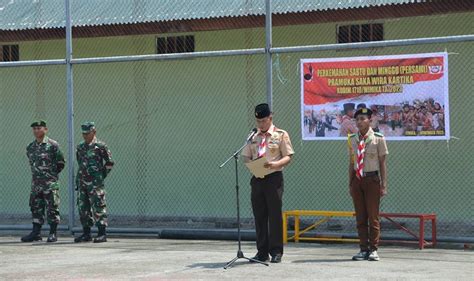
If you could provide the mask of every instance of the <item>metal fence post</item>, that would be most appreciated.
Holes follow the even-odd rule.
[[[69,231],[73,234],[74,220],[75,220],[74,215],[75,206],[74,201],[75,190],[74,185],[74,130],[73,126],[74,118],[73,95],[73,66],[71,62],[72,56],[72,34],[70,0],[65,0],[66,32],[66,54],[67,98],[67,116],[68,138],[68,153],[67,157],[68,161],[68,180],[69,202],[69,212],[68,223]]]
[[[272,15],[271,0],[266,0],[265,26],[266,46],[265,50],[266,52],[266,92],[267,102],[272,110],[273,108],[273,102],[272,83],[273,79],[272,66],[272,55],[271,51],[272,45]]]

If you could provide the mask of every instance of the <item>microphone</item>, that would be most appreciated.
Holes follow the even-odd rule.
[[[246,140],[247,143],[253,138],[258,131],[257,128],[253,128],[248,136]]]

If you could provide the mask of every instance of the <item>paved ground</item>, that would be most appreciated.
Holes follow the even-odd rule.
[[[108,243],[98,244],[73,244],[71,237],[61,237],[57,244],[35,243],[19,243],[19,237],[5,236],[0,238],[0,280],[25,279],[35,280],[92,279],[111,280],[138,279],[142,280],[185,279],[217,280],[228,279],[249,280],[253,279],[264,280],[279,280],[283,279],[302,280],[381,280],[417,280],[421,279],[440,280],[474,280],[474,251],[459,249],[426,249],[421,251],[412,247],[401,247],[387,246],[379,250],[382,260],[378,262],[370,262],[366,261],[356,262],[350,260],[351,255],[357,250],[354,244],[290,244],[286,247],[283,262],[279,264],[272,264],[268,267],[256,264],[249,264],[241,260],[232,268],[225,270],[221,267],[236,255],[236,243],[231,241],[164,240],[149,238],[134,239],[128,238],[110,238]],[[243,247],[244,253],[249,256],[255,254],[254,243],[244,242]]]

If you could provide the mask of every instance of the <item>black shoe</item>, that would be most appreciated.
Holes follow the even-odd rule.
[[[107,242],[107,240],[106,235],[101,235],[103,236],[99,236],[95,237],[93,242],[96,243],[100,243]]]
[[[369,251],[365,251],[361,250],[361,251],[352,257],[352,260],[357,261],[368,260],[369,256]]]
[[[75,243],[88,242],[92,241],[91,233],[91,229],[88,227],[84,227],[83,230],[83,234],[80,236],[75,238],[74,241]]]
[[[42,241],[41,232],[41,224],[35,223],[33,223],[33,229],[31,233],[21,238],[21,241],[24,242]]]
[[[97,237],[94,238],[94,243],[100,243],[107,242],[106,233],[106,227],[104,226],[99,226],[98,229],[98,233]]]
[[[48,242],[57,242],[57,237],[55,233],[50,233],[52,234],[49,234],[47,241]]]
[[[57,223],[54,223],[50,224],[50,232],[48,237],[47,242],[57,242],[57,238],[56,234],[57,230]]]
[[[90,234],[83,234],[80,236],[75,238],[74,241],[75,243],[88,242],[92,241],[92,238]]]
[[[269,261],[269,257],[267,253],[267,255],[263,255],[257,254],[255,256],[251,258],[251,260],[249,260],[249,262],[254,263],[256,262],[252,260],[254,260],[260,261],[261,262],[265,262]]]
[[[273,263],[280,263],[282,259],[282,254],[277,254],[273,256],[272,257],[270,262]]]

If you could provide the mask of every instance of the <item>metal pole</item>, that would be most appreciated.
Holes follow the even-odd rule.
[[[66,22],[66,65],[67,73],[66,71],[67,79],[67,116],[68,138],[68,153],[67,157],[68,161],[68,179],[69,201],[69,214],[68,221],[69,231],[73,234],[75,208],[74,199],[75,192],[74,183],[74,138],[73,123],[74,119],[73,94],[73,66],[71,62],[72,56],[72,34],[70,0],[65,0]]]
[[[300,52],[314,52],[318,51],[341,50],[362,49],[380,47],[385,47],[408,46],[426,44],[454,43],[459,42],[465,42],[474,41],[474,33],[469,35],[461,35],[441,37],[418,38],[410,39],[403,39],[380,41],[353,43],[334,44],[316,45],[301,46],[289,47],[284,47],[272,48],[270,53],[277,54],[281,53]]]
[[[456,43],[474,41],[474,34],[468,35],[460,35],[440,37],[436,37],[394,40],[354,43],[316,45],[303,46],[283,47],[270,48],[269,52],[272,54],[289,53],[325,51],[334,50],[367,49],[365,48],[385,47],[408,46],[414,45],[431,44]],[[70,59],[71,64],[85,64],[102,63],[125,62],[145,61],[154,60],[158,61],[163,60],[175,60],[191,58],[206,58],[232,56],[269,54],[265,48],[256,48],[254,49],[215,51],[210,51],[189,53],[167,54],[141,55],[121,56],[107,57]],[[10,62],[0,62],[0,68],[7,67],[20,67],[50,65],[64,65],[68,63],[63,59],[54,59],[52,60],[22,61]]]
[[[265,53],[266,51],[266,94],[267,102],[271,110],[273,110],[273,103],[272,82],[273,78],[272,77],[272,55],[271,51],[272,45],[272,15],[271,0],[266,0],[265,26],[266,44]]]
[[[53,59],[51,60],[34,60],[24,61],[4,62],[0,62],[0,67],[12,67],[31,66],[36,66],[57,65],[65,65],[66,63],[65,59]]]
[[[456,43],[474,41],[474,34],[468,35],[460,35],[440,37],[419,38],[411,39],[378,41],[370,42],[316,45],[270,48],[269,53],[274,54],[286,53],[311,52],[335,50],[366,49],[366,48],[385,47],[408,46],[414,45],[431,44]],[[118,62],[125,62],[148,61],[153,60],[157,61],[164,60],[176,60],[192,58],[206,58],[232,56],[269,54],[265,48],[256,48],[254,49],[216,51],[209,51],[189,53],[167,54],[137,55],[90,58],[83,58],[75,59],[71,58],[71,64],[115,63]],[[68,63],[63,59],[54,59],[52,60],[24,61],[8,62],[0,62],[0,68],[7,67],[17,67],[51,65],[64,65]]]
[[[164,60],[175,60],[195,58],[201,58],[222,57],[231,56],[254,55],[258,55],[265,54],[265,48],[256,48],[254,49],[231,50],[211,51],[207,51],[187,53],[165,54],[134,55],[126,56],[105,57],[89,58],[84,58],[72,59],[71,62],[73,64],[85,64],[100,63],[133,62],[142,61],[157,60],[155,61]]]

